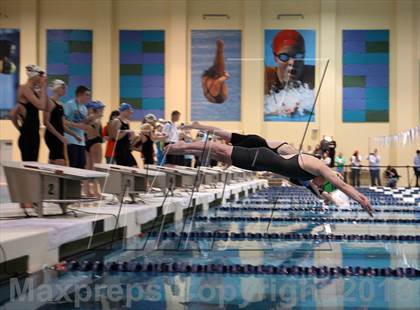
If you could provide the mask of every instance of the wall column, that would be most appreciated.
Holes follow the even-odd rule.
[[[336,1],[332,0],[321,0],[320,21],[320,29],[319,33],[320,39],[319,60],[316,64],[317,68],[317,88],[319,84],[324,70],[327,63],[327,59],[329,59],[329,63],[324,80],[316,106],[316,110],[320,112],[315,115],[319,115],[319,129],[320,138],[325,134],[335,136],[335,127],[337,114],[336,111],[336,91],[338,84],[336,81],[336,65],[337,65],[335,52],[336,50]]]
[[[181,120],[189,120],[189,114],[187,100],[187,85],[188,81],[187,76],[188,55],[187,51],[189,47],[188,39],[189,35],[187,24],[187,2],[184,0],[179,0],[175,1],[170,1],[170,18],[165,35],[165,108],[165,115],[166,119],[170,119],[170,115],[173,110],[177,110],[181,112]]]
[[[113,49],[114,37],[113,0],[95,0],[94,5],[94,14],[93,35],[92,84],[93,93],[92,99],[102,101],[106,106],[104,113],[105,115],[109,115],[111,111],[116,108],[120,104],[117,102],[113,102],[112,90],[116,75],[113,69],[113,62],[114,56]]]
[[[39,12],[38,1],[36,0],[21,0],[20,3],[21,12],[20,17],[20,26],[15,28],[20,28],[20,40],[21,44],[20,49],[20,83],[22,84],[26,82],[27,78],[25,66],[29,64],[39,64],[40,62],[38,51],[39,51],[38,24],[39,15],[36,13]]]
[[[396,113],[390,115],[391,127],[391,135],[408,129],[418,125],[418,109],[414,103],[418,101],[418,95],[417,88],[415,84],[418,80],[419,68],[417,57],[417,34],[415,30],[415,20],[414,16],[415,8],[413,1],[409,0],[405,1],[395,1],[395,30],[391,40],[396,40],[392,43],[394,48],[395,70],[391,76],[395,82],[395,97],[398,101],[389,103],[397,106],[392,110]],[[415,152],[416,145],[414,143],[405,147],[400,145],[394,145],[391,159],[395,164],[404,165],[408,164],[411,165]],[[404,177],[400,182],[402,187],[406,185],[406,172],[402,169],[398,169],[399,173]],[[407,148],[407,151],[401,151],[402,148]],[[412,168],[409,175],[413,175]]]
[[[247,133],[253,133],[262,134],[263,112],[263,94],[262,92],[264,80],[263,69],[264,71],[263,34],[261,20],[261,0],[249,0],[243,2],[244,9],[242,39],[243,43],[242,58],[242,73],[241,98],[242,96],[241,116],[242,130]]]

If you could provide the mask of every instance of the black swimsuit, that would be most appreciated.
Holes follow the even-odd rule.
[[[90,149],[94,144],[99,143],[103,143],[103,139],[101,135],[102,129],[101,125],[100,127],[99,125],[98,132],[99,135],[91,139],[87,139],[87,136],[86,139],[85,143],[86,147],[86,151],[89,152],[90,152]],[[96,128],[95,124],[90,125],[95,129],[97,129]]]
[[[52,133],[47,129],[45,132],[45,140],[46,144],[49,149],[49,159],[51,160],[64,159],[64,144]],[[55,105],[54,109],[51,112],[49,121],[54,128],[62,135],[64,134],[64,127],[63,122],[64,110],[62,105],[57,103],[55,100],[51,99]]]
[[[115,158],[117,165],[128,166],[130,167],[137,166],[137,163],[134,157],[131,153],[131,143],[129,139],[129,135],[125,134],[122,138],[116,141],[115,152]],[[120,119],[118,117],[118,119],[121,123],[120,131],[121,130],[126,130],[130,129],[129,124],[124,122]]]
[[[212,87],[214,83],[214,81],[211,86],[208,88],[206,88],[206,96],[208,96],[212,97],[215,101],[215,103],[219,103],[219,104],[224,102],[225,100],[225,99],[224,95],[220,92],[216,95],[218,96],[213,96],[210,92],[210,88],[212,88]]]
[[[39,129],[40,125],[39,116],[39,110],[29,101],[25,103],[20,102],[18,103],[23,105],[26,111],[26,115],[20,128],[19,127],[20,135],[18,142],[18,145],[21,152],[22,161],[36,161],[38,160],[40,140]],[[39,97],[36,92],[34,92],[35,96]]]
[[[254,171],[269,171],[286,177],[303,181],[308,181],[314,178],[315,176],[301,168],[298,161],[299,154],[297,154],[292,157],[287,159],[275,153],[271,150],[265,147],[249,148],[238,146],[234,146],[231,155],[232,165],[241,168]]]
[[[230,143],[234,146],[239,146],[247,148],[254,148],[263,147],[267,148],[273,152],[277,154],[278,154],[278,149],[282,146],[289,143],[285,142],[281,143],[280,145],[275,148],[270,147],[265,139],[257,135],[245,135],[234,133],[232,133],[231,136]]]
[[[154,155],[153,142],[150,136],[146,136],[147,141],[143,143],[142,144],[142,152],[144,159],[144,164],[154,164]]]

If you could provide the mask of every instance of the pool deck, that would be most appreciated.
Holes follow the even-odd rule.
[[[79,210],[76,217],[70,213],[66,215],[53,215],[60,213],[60,209],[53,205],[46,205],[45,210],[46,218],[26,218],[0,221],[0,243],[7,256],[6,261],[27,258],[27,272],[32,273],[40,270],[46,265],[52,265],[59,262],[62,247],[78,240],[85,240],[86,250],[91,243],[90,237],[94,234],[112,233],[115,227],[115,221],[119,211],[119,204],[108,205],[109,200],[93,203],[86,203],[80,206],[70,206],[71,209]],[[191,196],[190,192],[180,192],[167,198],[162,209],[163,194],[145,194],[140,196],[144,203],[129,204],[123,203],[117,227],[122,228],[124,238],[129,238],[135,236],[144,231],[146,225],[151,223],[160,214],[179,220],[186,216]],[[223,201],[229,198],[238,199],[240,195],[245,195],[267,186],[267,180],[256,179],[248,181],[233,183],[226,186]],[[204,188],[194,194],[193,204],[205,211],[218,199],[222,199],[223,184],[215,188]],[[23,212],[16,203],[0,203],[0,217],[18,217],[23,216]],[[81,213],[88,212],[93,214]]]

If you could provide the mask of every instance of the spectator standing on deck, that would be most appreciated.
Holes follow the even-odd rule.
[[[416,182],[415,187],[419,187],[420,169],[420,150],[417,150],[413,161],[414,171],[416,178]]]
[[[371,186],[381,186],[380,173],[380,157],[377,149],[374,149],[374,152],[369,154],[368,158],[370,175],[371,177]]]
[[[343,175],[344,174],[344,170],[345,160],[343,156],[342,152],[339,152],[337,157],[335,157],[335,161],[336,171]]]
[[[360,169],[362,158],[359,154],[359,152],[357,149],[353,154],[350,160],[351,164],[351,174],[352,186],[360,186]]]
[[[171,121],[168,121],[164,126],[162,131],[166,136],[165,142],[165,146],[176,143],[179,141],[179,133],[177,125],[178,120],[179,121],[181,114],[180,112],[175,110],[171,114]],[[165,163],[167,164],[176,165],[183,165],[184,157],[183,155],[179,155],[167,154]]]

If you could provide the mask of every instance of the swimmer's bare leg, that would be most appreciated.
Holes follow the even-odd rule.
[[[170,144],[165,147],[165,152],[168,152],[170,154],[180,155],[191,154],[197,156],[202,155],[204,151],[206,156],[209,155],[211,159],[225,163],[231,165],[231,156],[233,147],[228,145],[212,142],[195,142],[191,143],[179,142],[174,144]]]
[[[288,155],[295,154],[299,153],[299,151],[289,144],[284,144],[276,150],[279,155]],[[278,145],[282,144],[280,143],[276,144]],[[269,143],[269,144],[271,148],[270,141]]]
[[[220,39],[216,41],[216,52],[214,60],[214,64],[213,64],[217,72],[218,77],[222,77],[225,75],[225,71],[224,52],[224,42]]]
[[[217,127],[205,125],[198,122],[194,122],[184,127],[189,128],[208,132],[208,133],[216,135],[221,138],[227,143],[230,143],[231,139],[232,133],[223,129]]]

